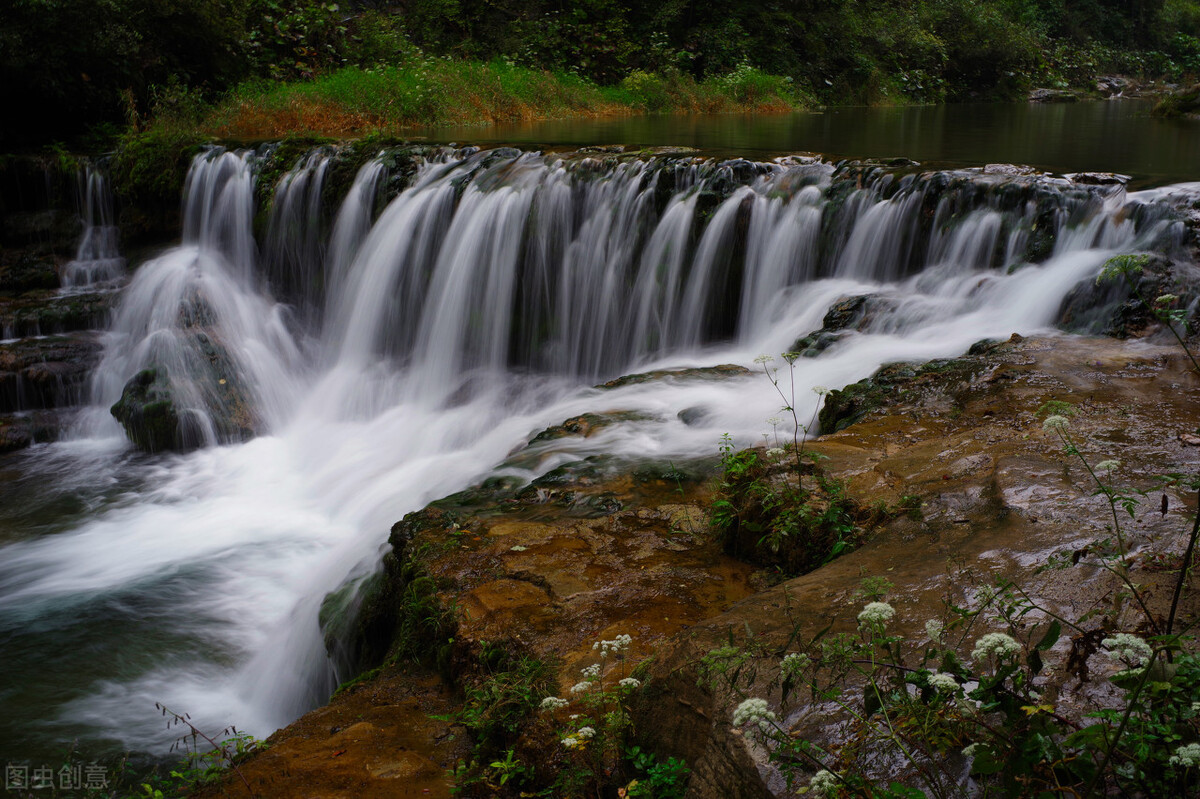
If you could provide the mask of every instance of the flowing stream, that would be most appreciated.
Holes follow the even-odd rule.
[[[634,419],[580,440],[562,440],[542,471],[599,451],[636,460],[712,455],[725,432],[743,446],[762,440],[781,404],[763,374],[724,380],[663,379],[600,392],[595,383],[638,370],[738,363],[757,370],[756,356],[786,352],[842,297],[870,294],[879,299],[871,321],[795,367],[796,408],[802,421],[814,416],[818,387],[837,388],[865,377],[885,362],[957,356],[981,339],[1051,330],[1071,289],[1090,286],[1110,255],[1147,250],[1179,254],[1184,226],[1172,209],[1195,185],[1130,195],[1119,185],[1085,186],[1058,179],[836,166],[816,158],[717,162],[695,159],[559,160],[533,153],[444,149],[423,155],[403,192],[384,198],[387,169],[379,159],[365,165],[334,214],[322,210],[321,191],[334,150],[314,151],[279,181],[263,240],[253,237],[255,157],[217,150],[197,157],[185,187],[183,243],[134,270],[113,317],[90,388],[92,399],[65,440],[11,457],[0,497],[0,758],[37,760],[60,755],[74,738],[88,751],[164,753],[172,740],[153,707],[157,700],[214,730],[229,724],[263,736],[325,700],[344,674],[326,652],[317,616],[325,595],[377,567],[391,524],[405,514],[499,470],[533,478],[505,459],[540,430],[583,412],[636,411]],[[195,450],[182,454],[138,454],[108,411],[128,381],[145,367],[166,371]]]

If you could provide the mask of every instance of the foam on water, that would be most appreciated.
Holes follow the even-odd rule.
[[[325,652],[317,614],[327,593],[376,568],[391,524],[403,514],[482,479],[537,431],[582,412],[638,411],[643,420],[609,427],[586,439],[557,442],[564,450],[541,469],[599,451],[635,458],[681,458],[713,454],[722,433],[744,446],[761,440],[780,401],[762,375],[719,381],[657,381],[601,392],[590,385],[625,371],[754,362],[757,355],[788,351],[797,337],[819,328],[827,307],[846,295],[877,294],[892,299],[870,324],[795,366],[796,409],[801,421],[814,417],[818,386],[837,388],[867,376],[885,362],[956,356],[979,339],[1048,330],[1066,293],[1095,276],[1110,255],[1160,244],[1173,222],[1131,222],[1122,191],[1078,202],[1048,261],[1004,270],[1021,259],[1021,231],[1037,209],[976,202],[929,233],[921,209],[939,206],[917,180],[898,190],[867,184],[836,207],[829,199],[832,167],[767,165],[724,194],[713,193],[730,169],[634,162],[598,172],[528,154],[505,158],[466,154],[431,159],[367,230],[382,166],[368,163],[332,226],[332,244],[273,245],[295,276],[320,259],[326,276],[302,331],[260,278],[251,228],[253,169],[246,155],[215,153],[199,158],[188,181],[183,244],[137,270],[120,303],[93,386],[94,402],[72,441],[37,449],[22,460],[32,486],[39,479],[93,486],[84,508],[49,527],[32,523],[4,544],[0,561],[0,633],[14,645],[5,676],[33,685],[38,653],[58,637],[80,648],[56,654],[50,668],[70,684],[34,697],[3,689],[6,745],[18,726],[45,737],[81,735],[157,752],[171,742],[153,711],[157,700],[217,730],[228,723],[262,736],[324,700],[343,675]],[[139,369],[164,365],[184,404],[199,417],[214,413],[205,391],[211,352],[196,342],[200,333],[219,348],[255,405],[261,428],[253,441],[223,442],[213,421],[198,451],[150,457],[127,453],[107,410]],[[319,182],[324,155],[316,154],[282,180],[298,193],[300,181]],[[294,192],[279,225],[317,218],[309,201]],[[311,353],[292,338],[299,333],[318,341]]]

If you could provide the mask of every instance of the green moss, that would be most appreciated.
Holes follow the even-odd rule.
[[[208,137],[196,130],[180,130],[159,126],[142,133],[130,133],[123,138],[111,164],[112,186],[120,207],[120,224],[124,241],[135,242],[141,240],[174,237],[180,228],[179,201],[191,161],[209,141]]]

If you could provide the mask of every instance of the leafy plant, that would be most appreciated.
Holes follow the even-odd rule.
[[[214,736],[205,733],[192,722],[189,714],[180,714],[157,702],[154,706],[168,719],[167,728],[186,728],[185,732],[173,743],[170,751],[183,753],[183,762],[179,768],[169,773],[177,786],[191,790],[201,785],[213,783],[223,778],[228,769],[233,769],[251,797],[257,796],[237,762],[250,752],[263,749],[263,744],[252,736],[230,725]],[[160,793],[159,789],[142,784],[146,796],[156,796]],[[208,744],[206,748],[200,743]]]

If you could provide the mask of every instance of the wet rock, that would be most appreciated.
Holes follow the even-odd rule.
[[[751,374],[750,370],[739,365],[729,364],[724,364],[711,367],[703,367],[667,370],[660,370],[623,376],[601,384],[595,387],[603,390],[614,389],[653,381],[666,380],[717,380],[745,376]]]
[[[25,250],[2,250],[0,254],[0,293],[19,295],[32,291],[57,289],[60,284],[57,261],[53,256],[41,255]]]
[[[1147,256],[1140,259],[1132,282],[1121,276],[1099,281],[1091,279],[1080,282],[1064,298],[1058,311],[1057,326],[1069,332],[1112,336],[1118,338],[1141,337],[1163,325],[1154,311],[1191,308],[1200,294],[1200,276],[1193,267],[1175,263],[1162,256]],[[1156,298],[1171,294],[1177,298],[1158,308],[1151,308]]]
[[[1129,81],[1125,78],[1120,76],[1101,76],[1097,78],[1096,89],[1103,97],[1108,98],[1120,97],[1129,85]]]
[[[81,398],[82,389],[91,370],[100,357],[101,345],[94,334],[77,334],[73,336],[27,339],[0,345],[0,412],[53,408],[77,404]]]
[[[85,293],[60,295],[56,292],[42,291],[31,291],[13,299],[0,300],[0,338],[16,338],[58,334],[77,331],[101,329],[105,326],[116,295],[110,292]]]
[[[121,424],[130,440],[141,450],[151,453],[172,450],[185,450],[200,445],[193,435],[189,438],[181,428],[182,420],[165,369],[144,369],[133,377],[124,387],[121,398],[109,411]]]
[[[885,364],[871,377],[827,394],[818,416],[821,434],[837,432],[860,422],[872,414],[902,402],[945,408],[961,405],[963,396],[982,374],[994,368],[993,359],[1005,349],[996,344],[978,354],[955,359],[939,359],[921,364],[905,363]],[[1022,340],[1018,336],[1009,340],[1014,343]]]
[[[23,247],[36,246],[61,255],[72,255],[82,231],[82,222],[78,216],[70,211],[55,209],[11,212],[4,215],[0,235],[6,245]]]
[[[1128,175],[1108,172],[1081,172],[1067,174],[1063,176],[1075,184],[1094,186],[1110,186],[1125,185],[1132,177]]]
[[[44,443],[57,440],[63,423],[62,417],[54,411],[34,411],[9,414],[0,414],[0,455],[26,448],[36,443]]]
[[[1022,176],[1038,174],[1038,170],[1027,165],[1001,164],[989,164],[982,168],[983,174],[994,175],[1017,176]]]
[[[894,299],[876,294],[868,294],[842,298],[835,302],[827,312],[822,321],[822,328],[798,339],[793,343],[791,351],[799,353],[803,357],[814,357],[844,337],[848,331],[861,331],[867,329],[880,312],[886,312],[894,309],[896,303]]]
[[[586,438],[604,428],[623,421],[633,421],[644,417],[639,414],[633,413],[611,412],[613,413],[586,413],[566,420],[561,424],[546,429],[540,432],[529,441],[529,445],[556,440],[567,437],[576,436]]]
[[[1080,98],[1073,92],[1062,89],[1038,88],[1029,92],[1028,99],[1031,102],[1050,103],[1059,103],[1076,102]]]
[[[1151,112],[1156,116],[1171,117],[1191,116],[1200,115],[1200,82],[1192,87],[1172,93],[1158,102]]]

